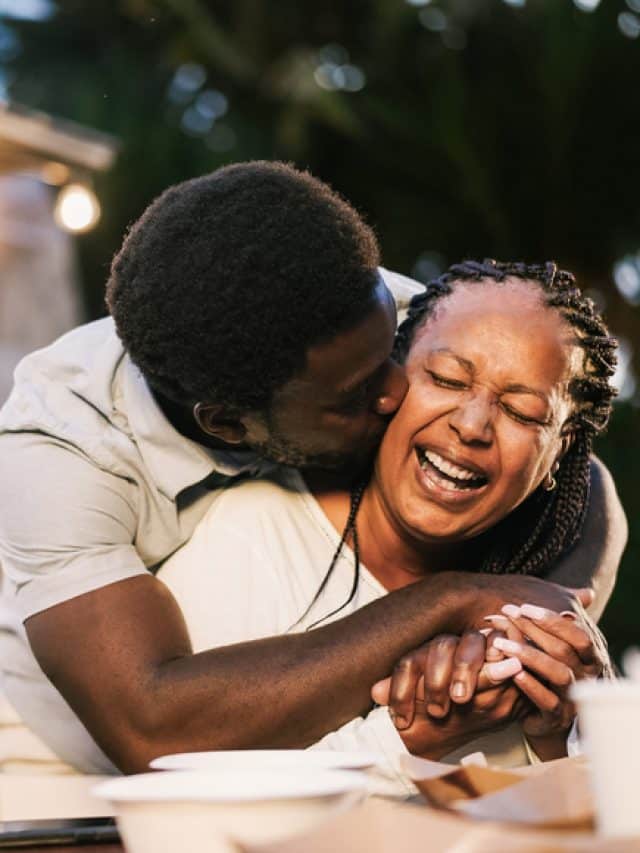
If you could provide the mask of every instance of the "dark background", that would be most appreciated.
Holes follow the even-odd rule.
[[[103,289],[109,263],[126,227],[165,186],[236,160],[279,157],[309,168],[349,198],[377,230],[387,267],[424,279],[464,256],[539,261],[552,258],[575,272],[623,342],[622,392],[608,434],[596,448],[613,472],[630,521],[630,541],[604,627],[616,656],[631,643],[640,644],[639,598],[640,519],[638,431],[640,424],[640,395],[635,389],[640,323],[640,109],[640,0],[421,0],[90,0],[15,0],[25,19],[0,15],[0,68],[10,98],[119,136],[123,147],[114,169],[94,182],[104,212],[97,229],[78,239],[86,315],[91,318],[103,313]]]

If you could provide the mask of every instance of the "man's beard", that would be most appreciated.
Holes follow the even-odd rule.
[[[329,471],[339,471],[354,472],[365,468],[371,460],[373,451],[357,454],[342,452],[307,452],[276,433],[272,433],[267,441],[252,444],[252,449],[265,458],[280,464],[302,469],[313,469]]]

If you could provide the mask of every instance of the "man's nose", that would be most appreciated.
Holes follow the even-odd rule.
[[[408,384],[403,366],[390,359],[388,365],[381,388],[373,401],[373,410],[380,415],[392,415],[400,406],[406,394],[408,388]]]
[[[487,446],[493,441],[494,433],[493,419],[496,411],[496,403],[488,392],[478,392],[463,400],[451,413],[449,417],[449,425],[459,436],[462,443],[479,443]]]

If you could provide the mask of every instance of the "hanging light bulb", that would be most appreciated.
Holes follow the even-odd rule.
[[[90,188],[83,184],[76,183],[66,185],[58,195],[54,212],[54,216],[58,225],[69,232],[78,233],[86,232],[95,226],[100,217],[100,207],[97,197]]]

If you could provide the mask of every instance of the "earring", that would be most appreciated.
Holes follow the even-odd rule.
[[[548,492],[552,492],[557,486],[557,482],[553,473],[550,471],[547,475],[545,479],[542,484],[543,489]]]

